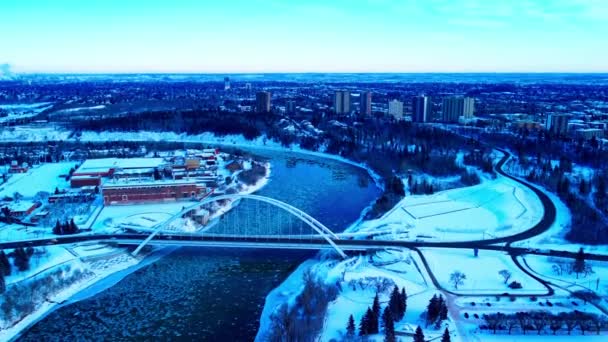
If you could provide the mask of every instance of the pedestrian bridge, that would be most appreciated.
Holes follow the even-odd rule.
[[[269,205],[264,208],[255,205],[253,210],[247,210],[244,217],[236,217],[233,231],[229,234],[207,234],[203,233],[191,234],[186,238],[175,240],[161,239],[163,245],[178,244],[182,245],[191,244],[201,245],[205,243],[217,245],[221,241],[226,245],[233,244],[262,244],[266,241],[279,238],[283,242],[283,246],[302,247],[310,248],[314,245],[323,244],[334,249],[342,257],[347,257],[343,250],[334,242],[341,238],[320,222],[305,212],[287,203],[264,196],[248,194],[226,194],[207,198],[183,209],[173,216],[149,229],[150,233],[136,248],[132,254],[137,255],[141,250],[158,236],[171,232],[167,229],[177,220],[181,219],[196,211],[221,201],[237,201],[246,200]],[[253,232],[249,229],[253,221],[262,226],[270,226],[276,217],[282,218],[281,214],[269,209],[269,207],[284,213],[289,217],[282,224],[287,226],[288,234],[268,232],[261,235],[259,231]],[[317,237],[318,244],[297,243],[310,240]],[[259,217],[266,217],[266,222],[259,223]],[[124,240],[125,245],[134,240]],[[307,227],[308,231],[304,231],[302,226]],[[310,235],[310,239],[302,236]]]

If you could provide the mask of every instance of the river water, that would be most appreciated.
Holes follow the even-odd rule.
[[[180,248],[167,256],[130,274],[113,286],[87,299],[59,308],[31,327],[20,339],[26,341],[105,340],[147,340],[252,341],[256,335],[266,295],[277,286],[305,259],[314,256],[315,252],[278,250],[231,250],[196,248]],[[364,170],[338,161],[286,152],[255,151],[256,155],[268,158],[271,164],[270,182],[256,194],[281,200],[305,211],[336,232],[342,231],[359,218],[362,210],[379,195],[380,191]],[[304,232],[306,228],[298,225],[286,215],[272,209],[260,211],[260,204],[244,199],[212,229],[219,232],[229,232],[236,226],[244,227],[245,223],[254,230],[264,232],[271,230],[282,233],[294,233],[294,229]]]

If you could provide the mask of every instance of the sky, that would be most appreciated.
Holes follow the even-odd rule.
[[[227,73],[250,72],[608,72],[608,0],[171,0],[0,0],[0,64],[9,63],[15,72],[203,72]]]

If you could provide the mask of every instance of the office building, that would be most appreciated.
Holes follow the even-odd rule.
[[[230,88],[230,79],[229,77],[225,77],[224,80],[224,90],[229,90]]]
[[[418,96],[413,98],[412,103],[412,122],[426,122],[432,120],[432,105],[430,97],[424,96]]]
[[[288,113],[292,114],[296,112],[296,102],[292,100],[288,100],[286,104],[286,113]]]
[[[362,92],[360,95],[360,114],[363,115],[371,115],[372,111],[372,93],[370,92]]]
[[[551,133],[557,135],[565,135],[568,130],[569,119],[569,115],[565,114],[550,114],[547,119],[546,125],[546,129]]]
[[[442,100],[442,120],[445,122],[451,122],[453,123],[458,122],[460,117],[464,117],[465,119],[469,119],[473,117],[474,113],[474,98],[464,97],[449,97]]]
[[[403,102],[400,101],[395,99],[396,100],[389,101],[388,106],[388,114],[392,116],[396,119],[399,120],[403,119]]]
[[[575,138],[577,139],[586,140],[590,140],[594,138],[599,140],[603,138],[604,136],[604,130],[596,128],[586,128],[584,129],[577,129],[575,132]]]
[[[350,113],[350,92],[348,91],[336,91],[334,98],[334,110],[336,114],[346,114]]]
[[[270,112],[271,106],[271,93],[266,91],[256,92],[256,112],[261,113],[266,113]]]

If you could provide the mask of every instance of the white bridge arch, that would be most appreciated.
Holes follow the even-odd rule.
[[[342,249],[336,245],[333,239],[339,240],[339,237],[328,228],[313,217],[297,208],[286,203],[275,199],[263,196],[248,194],[227,194],[207,198],[195,204],[185,208],[167,220],[152,227],[154,231],[131,253],[135,256],[151,240],[172,222],[176,219],[180,218],[193,210],[197,209],[206,204],[224,200],[229,200],[248,199],[267,203],[284,210],[302,221],[313,229],[316,233],[322,237],[345,259],[346,255]]]

